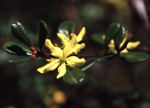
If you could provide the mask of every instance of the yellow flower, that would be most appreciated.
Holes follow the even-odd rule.
[[[86,31],[84,26],[76,37],[76,34],[72,33],[70,35],[72,38],[74,36],[76,39],[77,43],[74,48],[73,51],[76,55],[78,52],[81,52],[79,51],[85,47],[85,43],[78,44],[83,38],[85,34]],[[57,35],[61,40],[64,47],[65,47],[65,45],[71,40],[62,33],[57,33]],[[66,35],[67,33],[69,35],[68,31],[66,31]]]
[[[140,43],[140,41],[136,41],[134,42],[128,42],[126,48],[122,49],[120,53],[127,53],[128,51],[128,50],[136,48]],[[132,35],[126,31],[126,34],[123,40],[119,46],[119,48],[123,48],[121,47],[126,43],[129,38],[131,38]],[[112,51],[113,52],[116,54],[117,54],[117,51],[115,49],[115,43],[113,39],[112,39],[108,45],[108,46]]]
[[[76,36],[71,36],[73,37],[69,40],[63,36],[59,36],[60,40],[61,39],[63,43],[63,49],[59,48],[61,47],[55,46],[53,45],[50,39],[46,39],[45,44],[45,45],[50,51],[52,56],[54,56],[54,58],[47,59],[47,61],[48,63],[44,66],[37,69],[37,71],[43,74],[49,71],[53,71],[54,70],[58,67],[58,72],[57,79],[65,75],[66,71],[67,71],[66,69],[66,65],[73,67],[78,66],[80,66],[84,64],[86,59],[82,58],[81,59],[75,56],[69,56],[72,54],[76,51],[78,50],[78,51],[82,49],[83,48],[80,44],[78,48],[76,48],[77,44],[77,40],[78,40]]]

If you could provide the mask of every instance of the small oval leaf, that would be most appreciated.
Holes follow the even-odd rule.
[[[23,26],[20,22],[16,22],[16,24],[12,24],[11,29],[12,32],[15,37],[22,42],[28,46],[31,46],[31,43],[28,36],[27,35],[27,34]]]
[[[67,83],[71,85],[80,83],[81,82],[82,82],[85,77],[85,74],[78,68],[73,67],[72,70],[68,70],[64,76],[63,75],[63,80]]]
[[[13,42],[8,42],[3,45],[3,49],[8,53],[17,55],[24,56],[32,55],[32,53],[29,49],[29,48],[21,44]]]
[[[117,34],[119,30],[121,25],[118,23],[112,23],[108,28],[106,35],[105,43],[108,44]]]
[[[123,40],[125,36],[126,30],[123,26],[120,25],[120,27],[115,37],[114,38],[115,45],[119,46],[122,41]]]
[[[66,21],[62,23],[61,23],[58,28],[58,30],[59,32],[64,34],[69,38],[71,37],[65,32],[68,31],[70,33],[74,33],[75,27],[74,23],[70,21]]]
[[[143,52],[130,52],[126,53],[122,53],[119,55],[127,61],[131,63],[134,63],[144,61],[148,59],[149,57],[149,55],[147,53]]]
[[[44,43],[46,38],[47,38],[48,34],[48,31],[46,23],[44,21],[40,21],[39,26],[39,47],[42,52],[42,47]]]

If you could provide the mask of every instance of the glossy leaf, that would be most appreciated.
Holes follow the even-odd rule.
[[[119,46],[122,41],[123,40],[125,36],[126,30],[123,26],[120,25],[119,29],[115,37],[114,36],[114,41],[117,46]]]
[[[62,23],[61,23],[58,28],[58,30],[59,32],[64,34],[68,37],[70,38],[69,35],[65,32],[68,31],[70,35],[71,32],[72,33],[74,33],[75,27],[74,23],[70,21],[66,21]]]
[[[72,68],[72,69],[67,71],[65,75],[63,76],[63,80],[67,83],[71,85],[80,83],[81,82],[82,82],[85,76],[85,74],[78,68],[74,68],[76,67]]]
[[[18,43],[12,42],[8,42],[3,45],[3,49],[8,53],[17,55],[24,56],[32,55],[32,53],[29,49],[28,47]]]
[[[91,35],[92,40],[93,40],[98,43],[101,44],[105,44],[105,36],[106,38],[105,34],[101,33],[99,34],[92,34],[92,37]]]
[[[117,35],[121,25],[118,23],[112,23],[108,28],[106,35],[106,38],[105,41],[107,45],[111,40],[112,39]]]
[[[41,50],[46,38],[47,38],[48,34],[48,31],[46,23],[44,21],[40,21],[39,26],[39,46],[40,50]]]
[[[134,63],[144,61],[148,59],[149,57],[150,56],[146,53],[142,52],[130,52],[126,53],[122,53],[119,55],[127,61],[131,63]]]
[[[23,63],[31,61],[30,57],[26,57],[24,58],[18,58],[7,60],[9,63],[20,64],[18,63]]]
[[[12,24],[11,29],[14,36],[19,40],[28,46],[31,46],[31,43],[28,36],[27,35],[27,34],[23,26],[20,22],[16,22],[16,24]]]

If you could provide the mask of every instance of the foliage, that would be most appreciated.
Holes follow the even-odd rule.
[[[118,56],[122,58],[128,62],[133,63],[144,61],[148,59],[149,57],[149,55],[147,53],[143,52],[129,52],[121,53],[121,51],[125,49],[130,41],[132,39],[131,38],[130,34],[127,34],[127,31],[124,26],[123,26],[118,23],[112,23],[108,28],[107,32],[106,34],[102,33],[99,34],[101,35],[95,34],[93,34],[91,38],[96,42],[102,45],[107,46],[105,50],[107,51],[102,55],[103,56],[98,55],[95,57],[89,57],[91,58],[91,62],[89,62],[83,66],[81,67],[67,67],[67,71],[63,78],[64,81],[69,84],[77,84],[84,80],[85,76],[83,72],[92,66],[97,62],[103,62],[107,60],[109,60]],[[3,47],[5,51],[11,54],[13,54],[21,56],[30,56],[31,59],[25,59],[25,58],[18,60],[9,60],[9,62],[14,63],[12,62],[17,63],[24,62],[34,60],[39,57],[48,58],[48,56],[43,52],[45,52],[43,48],[44,43],[48,35],[48,32],[46,23],[43,21],[42,20],[39,24],[39,50],[31,44],[31,42],[22,24],[18,22],[16,24],[12,24],[12,32],[17,39],[21,41],[24,45],[20,44],[21,43],[9,42],[5,43]],[[65,42],[68,37],[69,40],[71,40],[71,33],[74,33],[75,29],[75,25],[70,21],[66,21],[66,22],[61,23],[58,28],[58,32],[65,35],[66,37],[66,40],[63,36],[62,41],[65,46],[69,41],[66,44]],[[112,40],[114,40],[114,49],[113,47],[109,47],[109,45]],[[121,46],[122,42],[124,44]],[[54,50],[54,49],[55,48],[51,49]],[[55,51],[57,49],[56,47]],[[79,55],[80,54],[76,55],[79,56]],[[50,52],[53,53],[55,52]]]

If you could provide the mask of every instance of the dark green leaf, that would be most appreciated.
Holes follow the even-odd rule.
[[[74,68],[76,67],[72,68],[72,69],[67,71],[65,75],[63,76],[63,80],[67,83],[71,85],[80,83],[81,82],[82,82],[85,76],[85,74],[78,68]]]
[[[44,21],[40,21],[39,28],[39,46],[40,50],[41,50],[46,38],[47,38],[48,34],[48,31],[46,23]]]
[[[123,26],[120,26],[120,27],[115,37],[114,38],[115,45],[119,46],[122,41],[123,40],[125,36],[126,30]]]
[[[6,60],[10,63],[15,63],[13,64],[23,63],[31,61],[31,58],[29,57],[25,57],[27,58],[17,58],[9,60]]]
[[[130,52],[126,53],[122,53],[119,55],[127,61],[131,63],[134,63],[144,61],[148,59],[149,57],[150,56],[146,53],[142,52]]]
[[[100,44],[105,44],[105,36],[106,38],[105,34],[101,33],[99,34],[92,34],[91,38],[96,42]]]
[[[19,40],[28,46],[31,46],[31,43],[28,36],[27,35],[27,34],[23,26],[20,22],[16,22],[16,24],[12,24],[11,29],[14,36]]]
[[[32,53],[29,49],[29,48],[21,44],[13,42],[8,42],[3,45],[3,49],[8,53],[17,55],[24,56],[32,55]]]
[[[74,33],[75,26],[73,22],[69,21],[64,21],[66,22],[61,23],[58,28],[58,31],[61,33],[65,34],[66,36],[70,38],[68,34],[67,35],[66,32],[67,30],[69,33],[70,35],[70,33]]]
[[[117,35],[121,25],[118,23],[112,23],[109,27],[107,31],[105,42],[107,44]]]

